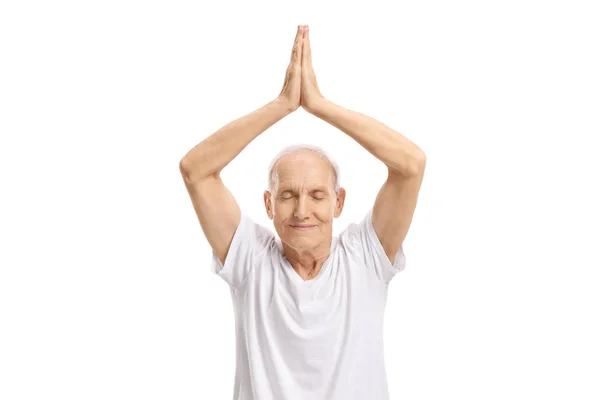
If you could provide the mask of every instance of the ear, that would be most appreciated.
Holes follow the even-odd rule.
[[[340,190],[336,200],[336,204],[334,212],[334,217],[338,219],[341,214],[344,206],[346,194],[346,192],[344,188],[340,188]]]
[[[264,199],[265,208],[268,216],[271,221],[273,218],[272,206],[271,197],[271,193],[267,190],[265,190],[263,195]]]

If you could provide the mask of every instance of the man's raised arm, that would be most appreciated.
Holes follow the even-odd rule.
[[[324,98],[318,87],[312,63],[309,35],[308,30],[303,38],[302,81],[301,104],[307,111],[343,131],[381,161],[388,167],[388,178],[380,190],[373,205],[372,222],[374,230],[390,262],[389,266],[393,264],[408,232],[414,214],[426,164],[425,153],[414,143],[388,126],[364,114],[346,109]]]
[[[234,197],[224,184],[219,173],[255,138],[275,123],[299,107],[300,99],[300,56],[302,31],[299,26],[282,91],[277,98],[259,109],[226,125],[190,150],[180,161],[180,170],[197,216],[207,240],[221,263],[225,266],[228,253],[235,233],[241,221],[241,211]],[[241,281],[245,273],[243,269],[235,276],[240,279],[231,279],[229,284],[236,285]],[[238,266],[238,268],[244,268],[249,266]]]
[[[236,231],[241,221],[241,210],[235,198],[223,182],[219,173],[254,139],[269,127],[289,113],[289,108],[280,100],[275,100],[257,110],[228,124],[191,149],[188,153],[180,162],[180,171],[189,194],[197,217],[206,238],[222,266],[226,265],[226,259]],[[236,285],[232,279],[231,284]]]

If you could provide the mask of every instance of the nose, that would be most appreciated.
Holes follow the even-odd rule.
[[[299,196],[299,198],[294,209],[294,217],[299,220],[303,220],[309,217],[308,202],[305,198],[305,196]]]

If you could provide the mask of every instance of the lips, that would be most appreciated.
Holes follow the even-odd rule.
[[[293,228],[296,229],[305,230],[310,229],[315,227],[317,225],[289,225]]]

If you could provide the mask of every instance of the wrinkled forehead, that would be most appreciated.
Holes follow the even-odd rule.
[[[334,181],[335,175],[332,167],[328,161],[317,155],[305,152],[298,154],[290,154],[283,157],[279,160],[275,167],[278,179],[275,183],[279,189],[285,188],[296,189],[300,188],[313,190],[318,189],[329,190]]]

